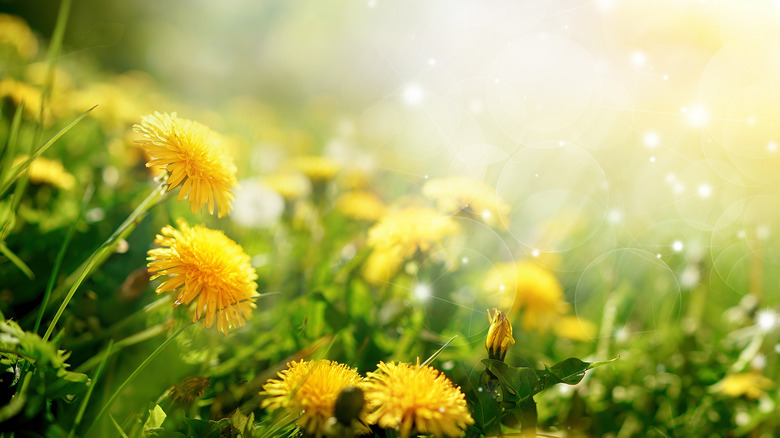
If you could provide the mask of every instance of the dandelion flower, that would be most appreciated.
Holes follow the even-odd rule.
[[[279,172],[267,176],[263,178],[263,183],[270,187],[282,196],[285,200],[290,201],[306,196],[311,192],[311,183],[304,175],[299,172]]]
[[[315,156],[303,156],[293,159],[291,165],[297,170],[304,174],[313,182],[324,182],[332,179],[341,167],[339,164],[327,157]]]
[[[7,44],[13,46],[19,55],[25,59],[32,59],[38,51],[38,41],[28,25],[22,18],[7,14],[0,14],[0,45]]]
[[[301,361],[288,363],[288,368],[278,373],[279,379],[271,379],[263,386],[263,390],[260,394],[267,397],[261,402],[261,407],[271,410],[284,409],[294,416],[298,417],[296,424],[308,434],[317,437],[328,436],[327,426],[329,421],[334,415],[334,408],[338,397],[345,388],[359,386],[362,379],[356,370],[337,362],[328,360],[306,361]]]
[[[152,280],[162,276],[169,276],[155,289],[158,294],[171,291],[178,295],[173,307],[183,304],[188,304],[197,298],[197,306],[193,321],[197,321],[205,312],[204,323],[205,327],[211,327],[216,317],[218,329],[225,334],[230,327],[242,326],[251,313],[251,309],[256,307],[253,300],[257,295],[256,274],[250,264],[250,259],[240,246],[226,236],[220,231],[212,230],[200,225],[191,227],[181,218],[177,223],[179,229],[166,225],[156,237],[155,243],[162,247],[148,251],[149,270],[153,275]]]
[[[432,434],[437,437],[446,436],[459,436],[467,426],[474,423],[467,406],[464,395],[446,376],[430,366],[411,365],[404,363],[379,363],[377,372],[369,372],[367,380],[363,386],[369,410],[367,419],[370,424],[376,424],[383,428],[398,429],[401,438],[408,438],[413,431]]]
[[[568,339],[580,341],[586,341],[593,340],[597,334],[597,326],[591,321],[574,316],[568,315],[570,316],[563,316],[554,323],[554,331],[557,336]]]
[[[453,235],[459,231],[458,225],[450,216],[443,216],[438,212],[429,208],[407,207],[387,215],[370,229],[367,242],[373,249],[363,268],[363,274],[365,279],[373,284],[377,284],[383,279],[388,280],[393,277],[404,260],[408,260],[419,252],[424,253],[429,251],[446,237]],[[377,267],[380,271],[374,272]]]
[[[499,198],[495,189],[480,181],[462,177],[450,177],[442,179],[434,179],[427,182],[422,189],[423,194],[436,202],[438,208],[444,212],[465,214],[476,218],[489,225],[494,226],[506,223],[510,210],[509,205]]]
[[[378,220],[385,214],[386,206],[376,194],[366,191],[353,191],[344,193],[337,198],[335,205],[335,209],[351,219],[373,222]]]
[[[756,372],[746,372],[728,375],[716,385],[716,389],[721,393],[728,396],[735,397],[745,396],[752,399],[758,399],[765,391],[774,387],[774,382],[767,378]]]
[[[521,324],[524,331],[535,329],[539,332],[544,332],[550,330],[561,315],[565,314],[570,306],[563,299],[563,288],[554,275],[548,270],[532,262],[523,261],[518,263],[511,263],[499,264],[488,275],[485,281],[484,286],[487,291],[496,293],[500,296],[501,307],[510,309],[509,316],[514,315],[523,310]]]
[[[9,78],[0,80],[0,99],[8,98],[16,108],[24,101],[24,115],[31,117],[38,117],[41,109],[41,93],[40,89],[26,83]]]
[[[169,191],[182,184],[178,199],[182,200],[185,196],[189,196],[192,213],[196,213],[207,204],[209,213],[213,214],[215,203],[218,209],[218,216],[223,217],[229,213],[234,196],[231,189],[237,186],[235,166],[225,151],[218,134],[207,127],[195,121],[179,118],[174,114],[161,114],[156,112],[151,115],[144,116],[140,125],[134,125],[134,130],[145,137],[138,141],[151,157],[146,167],[167,170],[170,174],[167,182]]]
[[[75,179],[73,175],[67,172],[60,161],[52,160],[42,157],[38,157],[30,163],[28,169],[30,182],[37,184],[48,184],[63,190],[71,190],[75,185]],[[20,155],[15,158],[12,167],[18,166],[30,158],[26,155]]]

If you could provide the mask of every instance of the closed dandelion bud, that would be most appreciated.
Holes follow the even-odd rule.
[[[360,388],[353,386],[349,386],[340,391],[334,406],[334,415],[338,422],[347,426],[351,425],[353,421],[358,419],[364,405],[364,396],[363,392]]]
[[[490,326],[486,340],[486,346],[490,360],[491,359],[503,361],[509,347],[515,343],[512,334],[512,327],[510,322],[504,313],[494,308],[494,312],[492,318],[488,310]]]

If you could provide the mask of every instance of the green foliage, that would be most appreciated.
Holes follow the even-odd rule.
[[[69,366],[66,362],[70,354],[56,348],[53,343],[43,341],[38,335],[24,331],[13,321],[3,320],[0,325],[0,363],[4,369],[4,376],[13,376],[10,386],[16,393],[7,405],[0,409],[0,420],[5,421],[23,411],[25,417],[32,418],[47,407],[48,401],[53,399],[71,402],[80,394],[86,390],[89,378],[85,374],[68,371]]]

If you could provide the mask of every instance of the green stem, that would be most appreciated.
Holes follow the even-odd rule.
[[[194,325],[196,323],[191,323],[180,328],[155,349],[133,372],[119,387],[112,395],[95,418],[95,423],[106,413],[113,403],[123,391],[165,348],[169,344],[185,330]]]
[[[33,332],[37,334],[39,329],[55,283],[66,252],[76,228],[83,216],[89,202],[94,192],[94,188],[91,184],[84,193],[82,206],[77,217],[69,229],[61,246],[54,263],[45,291],[44,297],[35,323]]]
[[[80,285],[86,278],[98,265],[97,261],[108,255],[113,249],[113,245],[123,233],[136,223],[149,209],[154,201],[159,197],[166,183],[164,180],[161,184],[154,188],[151,192],[136,208],[128,217],[100,247],[94,252],[90,256],[84,268],[77,279],[71,287],[68,293],[61,304],[43,337],[43,341],[47,341],[51,335],[59,319]]]
[[[97,370],[91,381],[81,405],[80,406],[75,419],[73,426],[72,426],[69,434],[69,438],[73,436],[75,430],[80,424],[92,393],[104,366],[110,355],[113,344],[113,338],[109,343],[109,344]]]

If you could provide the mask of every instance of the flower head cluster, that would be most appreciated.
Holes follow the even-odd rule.
[[[469,412],[464,396],[459,387],[454,386],[448,378],[432,367],[399,363],[379,363],[377,372],[368,372],[366,382],[363,387],[370,412],[368,416],[369,423],[378,425],[383,428],[392,428],[398,430],[401,438],[408,438],[413,431],[432,434],[437,437],[448,436],[460,436],[463,429],[474,422]]]
[[[363,268],[364,278],[372,284],[376,284],[389,281],[395,274],[403,262],[419,252],[425,253],[432,249],[434,245],[439,243],[446,237],[457,233],[459,229],[458,224],[449,216],[443,216],[433,209],[417,207],[407,207],[389,214],[369,230],[368,243],[373,249]]]
[[[449,178],[429,180],[422,188],[422,194],[435,201],[439,209],[448,213],[461,213],[477,218],[487,224],[493,226],[505,224],[510,211],[509,205],[499,198],[495,190],[483,182],[463,177],[449,177]]]
[[[221,231],[212,230],[200,225],[191,227],[183,220],[179,220],[177,224],[179,229],[166,225],[156,237],[155,243],[162,247],[148,251],[149,271],[153,274],[152,280],[164,276],[169,277],[156,288],[158,294],[171,291],[176,293],[175,307],[181,304],[188,304],[197,298],[197,307],[193,321],[197,321],[205,313],[203,325],[210,328],[216,319],[218,329],[225,334],[230,327],[241,326],[251,313],[251,309],[256,307],[253,300],[257,295],[256,273],[251,266],[249,257],[238,244],[224,235]]]
[[[267,396],[260,406],[271,410],[285,409],[292,415],[298,417],[296,424],[308,434],[316,437],[329,436],[328,426],[329,420],[333,417],[336,401],[342,391],[349,387],[358,387],[362,379],[356,370],[331,360],[301,361],[288,363],[288,368],[278,373],[279,379],[270,379],[263,387],[262,395]]]
[[[48,184],[63,190],[71,190],[75,185],[75,179],[73,175],[67,172],[60,161],[52,160],[42,157],[38,157],[30,163],[28,169],[30,181],[36,184]],[[20,155],[15,158],[12,166],[18,166],[30,158],[25,155]]]
[[[144,137],[139,142],[151,157],[146,166],[161,170],[167,170],[169,174],[167,182],[169,191],[181,184],[179,200],[189,196],[191,210],[197,213],[205,204],[212,215],[216,204],[219,217],[228,215],[234,195],[231,190],[237,185],[236,176],[236,168],[221,144],[220,136],[207,127],[197,122],[177,117],[175,113],[171,114],[156,113],[142,117],[142,124],[135,125],[133,129]]]

